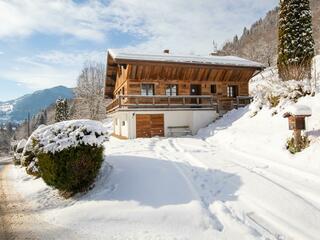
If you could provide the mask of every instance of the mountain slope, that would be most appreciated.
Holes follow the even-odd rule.
[[[4,102],[0,102],[0,122],[11,121],[21,121],[27,118],[28,111],[32,116],[38,112],[42,109],[46,108],[52,104],[60,97],[69,99],[73,98],[74,94],[72,89],[62,86],[59,86],[48,89],[40,90],[33,93],[25,95],[17,99]]]
[[[252,25],[250,29],[245,28],[241,37],[235,36],[233,40],[225,43],[221,50],[217,53],[220,55],[236,55],[253,60],[258,61],[270,66],[276,64],[277,54],[277,34],[278,12],[278,7],[273,10],[269,11],[264,19],[261,19]],[[316,44],[316,50],[317,54],[320,54],[320,27],[319,29],[320,21],[320,0],[311,0],[310,4],[312,11],[313,19],[313,23],[314,37]]]

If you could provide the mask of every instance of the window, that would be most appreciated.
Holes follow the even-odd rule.
[[[227,87],[227,95],[228,97],[232,97],[234,98],[238,96],[238,86],[236,85],[231,85]]]
[[[166,96],[177,96],[178,94],[178,86],[176,85],[167,85],[166,88]]]
[[[216,85],[214,84],[215,85],[211,85],[211,94],[213,94],[213,95],[217,93]]]
[[[141,95],[144,96],[153,96],[154,94],[154,84],[141,84]]]

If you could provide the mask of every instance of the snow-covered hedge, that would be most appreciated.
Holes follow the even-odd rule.
[[[59,152],[65,149],[72,147],[76,147],[80,145],[100,146],[107,138],[107,129],[103,126],[101,122],[89,120],[71,120],[69,121],[60,122],[52,125],[40,127],[32,134],[28,141],[27,146],[40,152],[48,153],[52,153]]]
[[[72,120],[57,123],[49,126],[43,126],[37,129],[29,138],[25,148],[25,152],[33,154],[33,160],[27,164],[27,173],[32,174],[39,172],[44,181],[49,185],[53,186],[63,192],[74,193],[87,190],[90,187],[98,173],[103,159],[103,143],[108,139],[108,132],[101,122],[86,120]]]
[[[21,164],[26,167],[27,173],[33,175],[40,176],[38,159],[38,155],[44,153],[55,153],[60,152],[66,149],[75,148],[79,146],[85,146],[100,147],[107,138],[108,136],[107,130],[99,121],[85,120],[71,120],[53,124],[48,126],[44,125],[39,126],[32,134],[27,141],[25,140],[21,158]]]

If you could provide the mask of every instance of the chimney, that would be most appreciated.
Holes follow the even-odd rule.
[[[165,54],[169,54],[170,50],[169,52],[169,49],[166,49],[162,52]]]

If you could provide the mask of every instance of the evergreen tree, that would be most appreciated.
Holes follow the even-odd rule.
[[[38,121],[38,125],[42,125],[46,124],[44,113],[44,111],[43,111],[41,112],[40,113],[38,119],[37,123]]]
[[[280,9],[278,39],[279,43],[278,48],[278,62],[279,76],[284,80],[296,79],[297,80],[310,75],[312,58],[314,57],[314,47],[315,43],[312,34],[312,17],[309,2],[309,0],[280,0]]]
[[[60,122],[63,121],[68,120],[68,114],[69,116],[68,110],[68,106],[67,101],[68,100],[59,98],[56,102],[55,120],[56,122]]]

